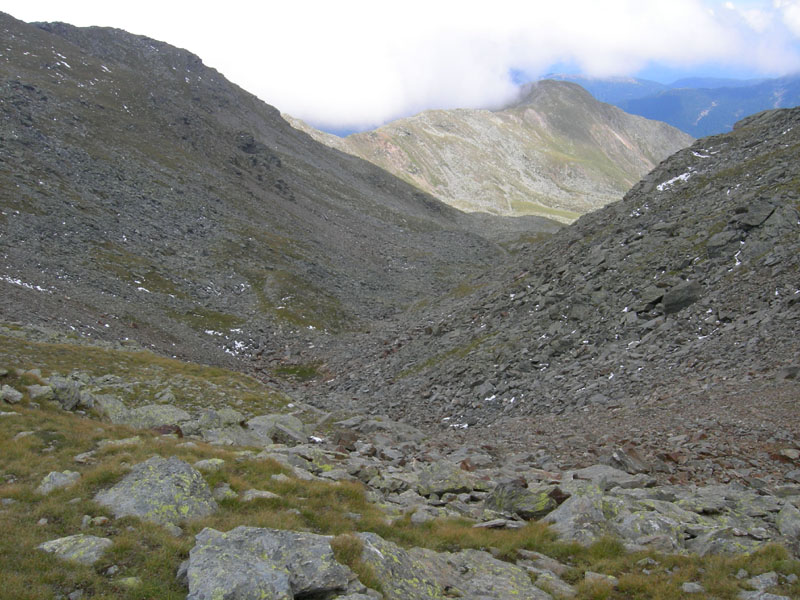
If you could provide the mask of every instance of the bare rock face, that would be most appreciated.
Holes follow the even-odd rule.
[[[115,486],[96,495],[95,501],[111,510],[116,517],[133,516],[146,520],[165,525],[205,516],[217,510],[217,505],[207,484],[199,472],[186,463],[174,457],[166,459],[159,456],[155,456],[137,465]]]

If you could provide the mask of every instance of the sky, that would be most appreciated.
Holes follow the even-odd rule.
[[[635,76],[667,82],[686,76],[719,76],[741,78],[772,77],[800,71],[800,0],[496,0],[476,2],[469,0],[335,0],[225,1],[139,0],[131,2],[64,0],[0,0],[0,10],[24,21],[62,21],[81,26],[97,25],[117,27],[188,49],[237,84],[279,109],[325,130],[341,132],[366,129],[431,108],[468,108],[497,106],[513,98],[519,81],[534,80],[550,72],[567,72],[595,76]]]

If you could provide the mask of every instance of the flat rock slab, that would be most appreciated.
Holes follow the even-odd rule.
[[[169,405],[147,405],[136,408],[127,410],[126,412],[116,417],[117,421],[112,420],[113,422],[127,425],[137,429],[147,429],[165,426],[176,426],[191,419],[191,415],[185,411],[177,407]]]
[[[80,534],[70,536],[56,539],[40,544],[37,548],[56,555],[59,559],[77,562],[86,565],[91,565],[98,561],[102,556],[106,549],[112,545],[112,541],[109,539],[90,535]]]
[[[466,550],[456,553],[440,553],[426,549],[415,548],[409,551],[409,555],[422,566],[427,576],[438,583],[446,592],[448,596],[486,600],[505,600],[511,598],[538,600],[549,600],[551,595],[534,586],[526,570],[516,565],[496,559],[486,552],[475,550]]]
[[[335,591],[344,592],[354,575],[348,568],[335,561],[328,537],[306,533],[240,526],[226,533],[207,528],[196,535],[196,546],[191,550],[186,571],[189,588],[188,600],[215,600],[219,598],[234,600],[264,599],[289,600],[298,597],[331,597]]]
[[[94,500],[111,510],[116,517],[133,516],[160,524],[176,524],[182,521],[206,516],[217,510],[217,505],[207,484],[200,473],[188,464],[174,457],[166,458],[155,456],[146,461],[135,465],[129,474],[113,487],[96,495]]]

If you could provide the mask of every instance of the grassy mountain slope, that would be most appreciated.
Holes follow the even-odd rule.
[[[690,138],[666,125],[627,115],[616,108],[599,103],[577,85],[562,82],[542,81],[525,88],[520,101],[502,110],[433,110],[393,122],[374,131],[354,134],[343,139],[313,130],[296,121],[292,122],[324,143],[368,160],[459,209],[507,215],[542,215],[566,222],[619,198],[644,174],[669,154],[690,143]]]

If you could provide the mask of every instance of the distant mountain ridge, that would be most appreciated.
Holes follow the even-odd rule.
[[[580,215],[618,199],[641,177],[667,156],[691,143],[690,137],[664,124],[626,114],[617,108],[598,102],[579,86],[567,82],[541,81],[523,88],[520,98],[510,105],[494,111],[463,109],[425,111],[415,116],[398,120],[377,129],[340,138],[316,130],[285,114],[291,123],[329,146],[368,160],[458,209],[508,215],[539,215],[568,222]]]
[[[744,80],[699,77],[682,79],[667,85],[643,79],[618,77],[596,78],[579,75],[551,74],[547,78],[573,82],[582,86],[600,101],[611,103],[630,113],[666,122],[695,137],[700,137],[730,131],[738,120],[763,110],[800,106],[800,74],[790,75],[781,78]]]

